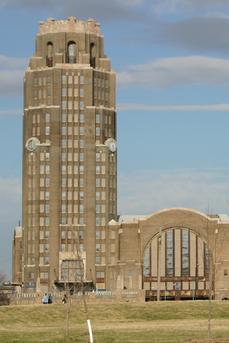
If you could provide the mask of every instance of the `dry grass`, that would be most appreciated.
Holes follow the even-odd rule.
[[[211,341],[205,340],[208,336],[207,330],[208,326],[208,303],[203,301],[189,302],[168,302],[137,304],[125,303],[127,304],[99,304],[89,305],[89,312],[93,328],[95,343],[210,343],[229,343],[226,339],[229,338],[229,303],[225,302],[213,302],[212,311],[212,329],[211,331],[212,337],[216,339]],[[71,306],[70,313],[69,327],[70,329],[68,338],[65,337],[65,327],[66,305],[36,305],[18,306],[0,307],[0,343],[40,343],[44,342],[55,343],[65,343],[69,342],[81,343],[88,342],[88,336],[86,324],[86,318],[82,304],[75,304]]]

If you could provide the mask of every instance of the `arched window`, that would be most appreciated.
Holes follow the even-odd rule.
[[[94,43],[91,43],[90,46],[90,66],[93,68],[95,68],[96,56],[96,47]]]
[[[161,296],[167,295],[172,299],[178,296],[185,298],[204,298],[208,297],[210,274],[210,255],[207,244],[199,235],[187,227],[170,227],[155,235],[145,248],[144,252],[143,279],[144,288],[153,292],[153,296],[157,298],[157,290],[160,290]]]
[[[67,63],[74,64],[72,63],[76,63],[76,43],[72,41],[68,43],[67,54]]]
[[[46,64],[48,67],[52,67],[53,65],[53,46],[52,42],[48,42],[47,44],[46,59]]]

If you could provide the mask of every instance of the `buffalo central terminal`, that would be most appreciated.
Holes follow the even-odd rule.
[[[214,299],[229,298],[228,280],[229,266],[229,217],[225,215],[209,215],[187,208],[172,208],[142,216],[119,216],[117,212],[117,145],[116,122],[116,75],[111,66],[111,62],[104,52],[104,41],[99,23],[92,19],[84,21],[71,17],[66,20],[55,20],[51,18],[40,24],[36,39],[35,53],[30,59],[24,78],[23,151],[23,191],[22,226],[15,229],[13,243],[13,282],[21,286],[24,292],[51,292],[55,290],[62,290],[67,286],[76,290],[83,284],[85,289],[130,290],[146,290],[146,299],[151,300],[160,297],[170,299],[208,299],[211,293]]]

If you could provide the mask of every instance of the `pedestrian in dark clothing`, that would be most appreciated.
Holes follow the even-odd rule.
[[[67,295],[65,293],[64,296],[62,300],[62,303],[65,304],[67,303]]]
[[[48,304],[52,304],[53,300],[52,299],[52,295],[50,293],[48,296]]]

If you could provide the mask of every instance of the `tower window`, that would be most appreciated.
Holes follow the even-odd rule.
[[[72,63],[76,63],[76,43],[71,41],[71,42],[68,43],[67,54],[67,63],[74,64]]]
[[[53,65],[53,46],[52,42],[48,42],[47,45],[46,61],[46,65],[49,67],[52,67]]]
[[[90,46],[90,66],[93,68],[95,68],[96,56],[95,58],[96,52],[96,48],[94,43],[91,43]]]

